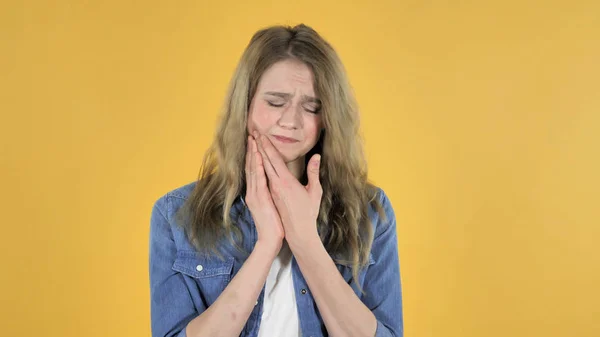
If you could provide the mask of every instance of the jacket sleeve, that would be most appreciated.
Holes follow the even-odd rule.
[[[176,257],[177,251],[168,217],[169,211],[169,196],[165,195],[156,201],[151,212],[149,243],[149,268],[151,312],[151,325],[152,337],[186,337],[185,329],[188,323],[199,314],[194,305],[187,286],[182,275],[172,269]]]
[[[376,337],[403,337],[403,316],[401,284],[395,214],[389,199],[380,188],[380,201],[385,212],[387,219],[383,220],[378,217],[371,252],[375,261],[367,270],[363,288],[365,292],[363,302],[373,313],[377,320]]]

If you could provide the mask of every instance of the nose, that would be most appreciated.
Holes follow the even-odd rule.
[[[288,129],[299,129],[302,125],[301,111],[301,107],[297,104],[290,104],[284,108],[280,117],[278,121],[278,125],[283,128]]]

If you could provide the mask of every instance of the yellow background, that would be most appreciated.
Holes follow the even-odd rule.
[[[10,1],[1,3],[0,70],[2,240],[0,246],[0,334],[6,336],[149,336],[148,234],[151,205],[161,195],[196,178],[201,158],[213,136],[217,115],[233,68],[255,30],[274,23],[310,24],[335,46],[346,66],[360,105],[372,180],[387,191],[397,214],[407,337],[600,336],[600,253],[596,245],[599,236],[600,106],[600,1],[366,1],[343,5],[338,1],[171,1]]]

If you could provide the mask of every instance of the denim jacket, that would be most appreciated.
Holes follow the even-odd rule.
[[[186,337],[186,324],[210,307],[243,265],[245,258],[236,255],[234,249],[222,259],[199,254],[188,241],[183,231],[174,221],[174,214],[182,205],[194,187],[195,181],[170,191],[155,201],[151,213],[149,243],[149,272],[151,299],[151,329],[153,337]],[[361,270],[358,280],[365,293],[361,293],[352,280],[352,266],[336,263],[338,270],[360,299],[372,312],[377,320],[376,337],[393,336],[403,336],[403,314],[395,215],[391,203],[382,189],[378,188],[378,196],[388,220],[380,219],[376,210],[369,206],[369,216],[372,221],[375,233],[367,267]],[[292,271],[301,335],[305,337],[319,337],[328,335],[315,301],[295,259],[292,256]],[[244,239],[243,248],[250,252],[257,240],[257,232],[250,213],[242,198],[238,196],[232,207],[232,219],[241,229]],[[259,297],[240,335],[246,337],[258,337],[265,289],[264,285]]]

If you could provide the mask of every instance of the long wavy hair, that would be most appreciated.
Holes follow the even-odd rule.
[[[247,124],[249,108],[262,74],[275,63],[287,59],[294,59],[306,63],[313,73],[315,91],[321,102],[323,130],[317,143],[305,157],[305,165],[314,153],[321,153],[320,180],[323,191],[317,223],[318,232],[326,249],[336,262],[352,267],[353,279],[358,280],[358,270],[367,265],[374,234],[368,214],[369,205],[373,206],[381,216],[385,215],[377,199],[377,188],[368,181],[366,162],[359,130],[359,110],[343,65],[334,49],[311,27],[302,24],[295,26],[273,26],[261,29],[254,34],[243,53],[230,82],[213,143],[205,154],[195,187],[177,216],[190,242],[197,250],[220,255],[217,246],[225,239],[240,249],[241,232],[230,216],[231,209],[236,198],[246,191],[244,166],[247,141]],[[307,181],[306,169],[300,180],[304,185]]]

